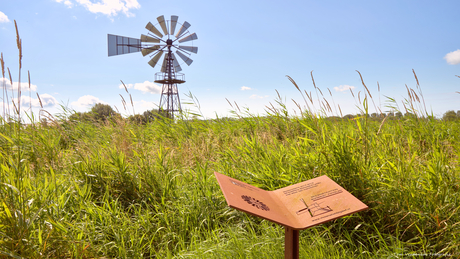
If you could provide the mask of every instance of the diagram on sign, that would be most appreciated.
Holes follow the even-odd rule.
[[[256,199],[246,195],[241,195],[242,199],[246,201],[249,204],[259,209],[263,210],[268,211],[270,210],[268,206],[262,202]]]
[[[305,206],[305,208],[303,208],[300,210],[296,211],[296,214],[299,215],[303,214],[308,212],[311,217],[313,217],[321,215],[332,211],[332,209],[328,206],[321,206],[316,202],[312,203],[309,205],[307,204],[303,198],[300,199],[300,200]]]

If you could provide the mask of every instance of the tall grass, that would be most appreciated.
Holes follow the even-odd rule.
[[[283,254],[283,228],[275,224],[228,208],[213,173],[218,171],[268,190],[273,190],[326,174],[369,206],[369,210],[338,219],[301,232],[300,257],[305,258],[403,258],[458,257],[460,240],[460,185],[459,155],[460,149],[460,126],[458,121],[438,121],[424,109],[423,95],[415,74],[416,90],[408,88],[408,97],[401,104],[407,115],[400,118],[381,113],[363,79],[364,94],[356,93],[360,113],[352,118],[342,118],[339,104],[335,105],[312,80],[317,98],[288,78],[303,96],[304,103],[297,103],[299,116],[291,116],[280,95],[267,108],[267,116],[257,116],[232,102],[234,118],[202,120],[198,111],[193,119],[185,118],[174,121],[164,117],[146,125],[140,125],[118,117],[102,123],[67,120],[72,112],[66,111],[57,119],[49,115],[48,123],[35,123],[24,128],[19,112],[13,122],[0,124],[0,257],[28,258],[280,258]],[[399,104],[388,96],[388,107],[398,110]],[[380,116],[371,116],[369,102]]]

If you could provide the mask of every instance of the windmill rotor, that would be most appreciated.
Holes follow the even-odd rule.
[[[174,117],[174,113],[181,110],[178,94],[177,84],[185,83],[184,75],[178,72],[182,71],[182,64],[189,66],[194,62],[191,58],[191,54],[197,54],[199,48],[194,46],[193,42],[198,39],[197,35],[188,31],[191,25],[186,20],[182,24],[178,22],[178,16],[172,15],[169,21],[163,15],[158,17],[155,25],[150,22],[144,28],[148,30],[146,34],[141,34],[140,38],[133,38],[108,34],[108,56],[112,56],[138,52],[149,58],[148,64],[153,68],[160,66],[160,72],[155,74],[155,82],[163,84],[160,102],[160,109],[164,109],[170,117]],[[163,59],[160,63],[161,57]]]

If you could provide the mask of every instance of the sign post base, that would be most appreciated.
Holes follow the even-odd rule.
[[[285,226],[285,259],[299,259],[299,231],[287,226]]]

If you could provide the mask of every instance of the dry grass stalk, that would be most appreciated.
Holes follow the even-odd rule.
[[[349,88],[350,91],[353,97],[354,98],[355,98],[354,94],[351,88]]]
[[[332,114],[332,110],[331,107],[326,99],[323,97],[323,98],[327,105],[327,107]]]
[[[320,105],[319,109],[321,110],[321,103],[318,93],[318,88],[316,86],[312,72],[314,71],[312,69],[311,74],[312,81],[317,95],[319,105]]]
[[[133,114],[135,114],[135,112],[132,98],[131,94],[129,94],[131,103],[132,105],[133,110]]]
[[[312,71],[313,73],[313,69],[311,72],[311,76],[313,83],[313,84],[316,89],[316,85],[313,77]]]
[[[408,112],[408,110],[404,102],[402,102],[405,110],[406,112],[407,114]]]
[[[364,82],[361,74],[357,69],[356,72],[358,72],[359,75],[362,83],[367,92],[372,99],[372,96],[370,92]]]
[[[10,71],[11,70],[7,67],[8,72],[11,86],[12,86],[12,90],[13,88],[13,84],[12,77]]]
[[[0,61],[2,69],[2,77],[6,76],[5,75],[4,61],[3,57],[3,53],[1,53]]]
[[[411,88],[412,89],[410,89],[413,95],[417,101],[418,102],[420,103],[420,100],[418,96],[415,91]]]
[[[270,102],[269,104],[274,108],[271,108],[266,105],[265,107],[274,114],[276,114],[276,110]]]
[[[411,101],[413,99],[412,95],[407,85],[407,83],[405,86],[407,90],[408,95]]]
[[[125,112],[127,110],[126,106],[126,102],[121,94],[119,94],[122,99],[122,103],[124,107]]]
[[[378,135],[379,135],[379,134],[381,131],[382,127],[384,123],[388,117],[387,115],[382,121],[380,125],[377,133],[375,134]]]
[[[300,112],[301,115],[302,113],[302,109],[300,105],[293,99],[292,100],[296,105],[298,108]],[[295,110],[294,112],[296,112]]]
[[[30,72],[28,69],[28,77],[29,93],[29,105],[30,113],[32,113],[32,107],[31,92],[31,85],[30,76]]]
[[[58,121],[52,114],[45,110],[40,110],[39,117],[40,121],[41,121],[40,117],[44,117],[47,121],[50,121],[56,126],[60,129],[62,130],[62,128],[59,123]],[[44,114],[46,115],[43,115]]]
[[[12,100],[12,104],[15,112],[18,113],[19,111],[13,98]]]
[[[16,21],[14,20],[16,30],[17,42],[17,47],[19,51],[19,70],[18,83],[18,87],[17,104],[18,102],[17,109],[18,118],[20,121],[21,114],[20,116],[20,111],[21,93],[21,77],[22,59],[22,41],[19,36],[18,27]]]
[[[36,94],[38,98],[41,108],[43,109],[43,105],[40,97],[38,93],[38,91]]]
[[[296,87],[299,92],[301,92],[300,88],[299,87],[296,83],[290,76],[286,75],[286,76],[291,83]]]
[[[281,97],[278,91],[275,89],[276,92],[279,99],[281,100]]]
[[[288,81],[289,79],[291,83],[294,84],[294,85],[301,94],[301,95],[309,110],[310,110],[310,108],[300,88],[296,83],[290,76],[286,75],[287,78],[288,76]],[[308,94],[307,95],[308,97]]]
[[[427,113],[426,106],[424,99],[423,93],[421,88],[419,84],[419,81],[416,74],[414,69],[412,69],[413,73],[417,83],[417,87],[419,90],[420,95],[422,100],[425,113]]]
[[[339,103],[338,106],[340,113],[341,117],[343,117],[343,116]]]
[[[321,90],[318,88],[318,90],[323,97],[324,97],[324,96]]]
[[[2,91],[3,97],[2,101],[3,107],[3,117],[5,120],[6,116],[6,108],[5,104],[9,101],[5,101],[5,92],[6,94],[6,99],[7,97],[6,85],[5,80],[5,69],[4,64],[3,53],[1,53],[0,61],[2,69]]]
[[[233,110],[233,106],[230,101],[226,98],[225,98],[229,104],[232,108]]]
[[[358,72],[359,75],[362,83],[364,87],[369,95],[372,101],[375,111],[377,112],[378,110],[371,94],[369,90],[365,84],[361,74],[357,69],[356,72]]]
[[[310,95],[308,94],[309,93],[305,91],[306,94],[312,104],[313,104],[311,92],[310,91]]]
[[[238,111],[242,112],[241,111],[237,103],[234,101],[235,104],[238,110]]]
[[[129,94],[128,90],[126,86],[122,80],[120,80],[124,87],[126,92]]]
[[[381,102],[381,98],[380,89],[379,82],[377,81],[378,90],[379,96],[379,110],[381,115],[382,113],[381,109],[382,105]]]
[[[417,87],[419,87],[419,81],[415,72],[413,68],[412,70],[417,83]]]

